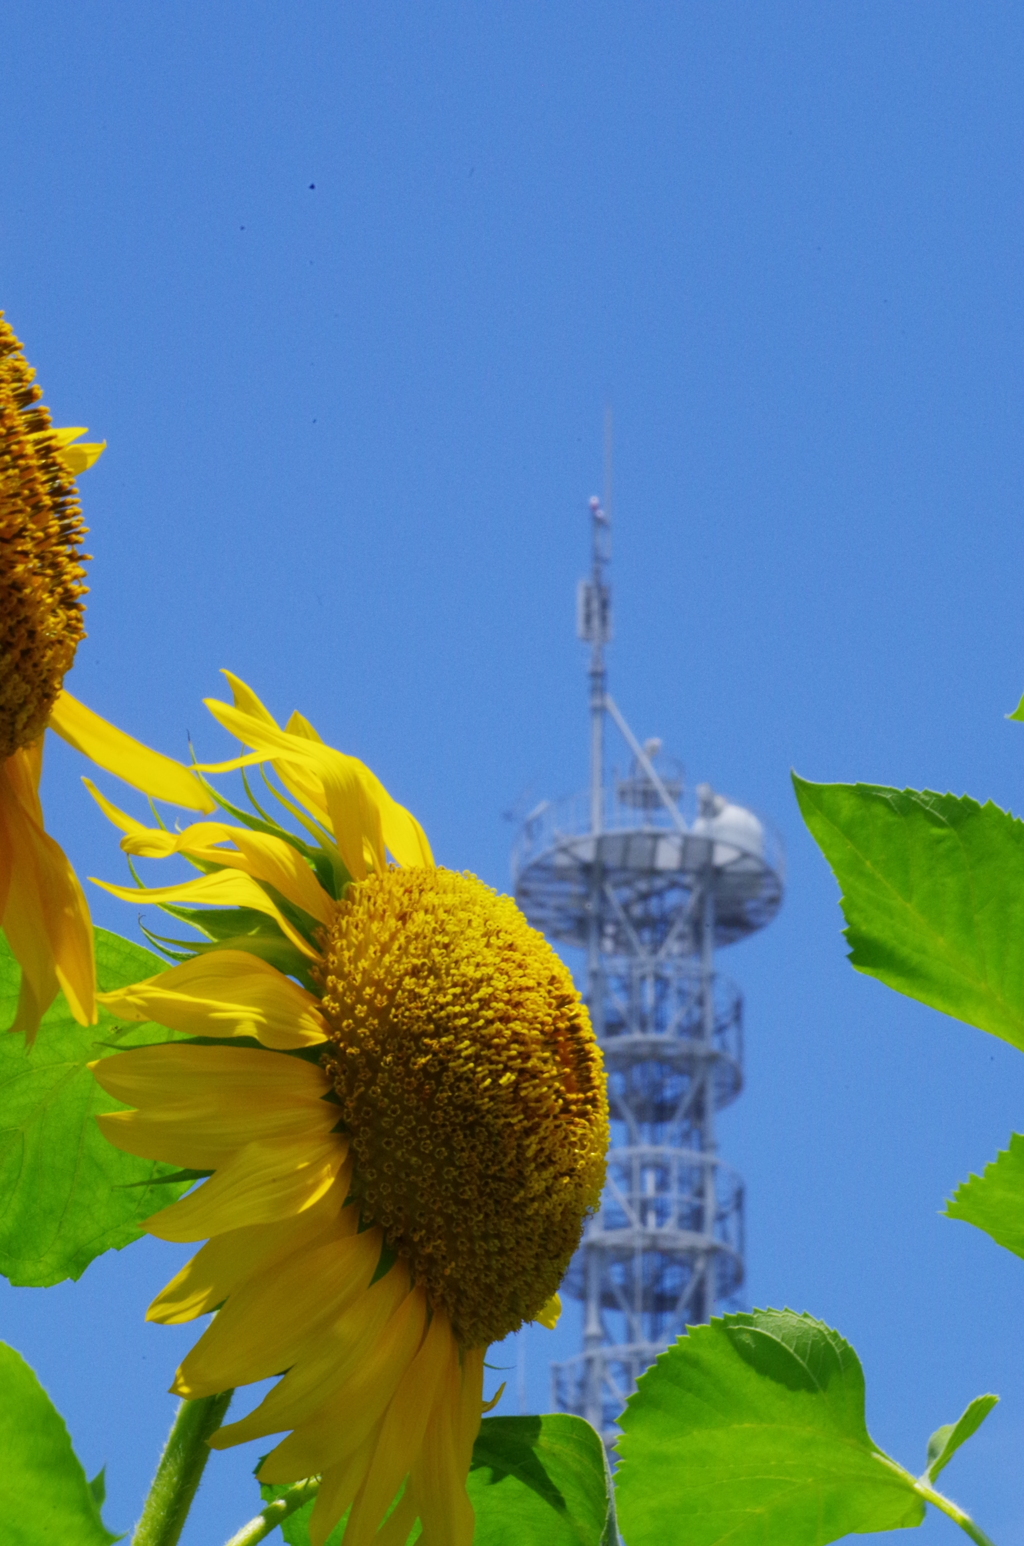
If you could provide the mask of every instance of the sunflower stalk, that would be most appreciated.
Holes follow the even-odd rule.
[[[916,1482],[914,1490],[924,1499],[957,1523],[967,1536],[978,1546],[993,1546],[993,1542],[975,1523],[969,1515],[951,1500],[938,1492],[927,1483],[923,1476]]]
[[[169,1434],[130,1546],[176,1546],[210,1454],[207,1440],[220,1425],[234,1392],[229,1390],[213,1396],[181,1402]]]
[[[320,1485],[320,1477],[312,1477],[297,1483],[284,1494],[271,1502],[256,1516],[231,1537],[225,1546],[254,1546],[273,1532],[286,1518],[315,1497]]]

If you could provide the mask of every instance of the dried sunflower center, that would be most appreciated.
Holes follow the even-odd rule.
[[[84,633],[82,596],[84,592],[81,542],[85,532],[72,476],[59,458],[47,408],[38,405],[41,393],[16,337],[0,313],[0,761],[39,737]]]
[[[329,934],[323,960],[323,1003],[334,1045],[325,1058],[349,1128],[363,1212],[382,1227],[392,1248],[405,1257],[434,1305],[445,1308],[464,1347],[499,1340],[535,1315],[556,1290],[580,1236],[584,1219],[600,1198],[608,1133],[605,1087],[599,1049],[568,970],[509,898],[499,896],[474,877],[441,869],[390,870],[349,887]]]

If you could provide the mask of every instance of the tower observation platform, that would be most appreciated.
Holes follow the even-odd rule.
[[[682,766],[653,739],[640,744],[608,692],[604,652],[611,637],[609,518],[597,499],[591,499],[592,569],[578,596],[578,634],[590,647],[590,786],[575,798],[538,804],[523,823],[511,857],[515,895],[528,920],[551,940],[583,952],[585,995],[608,1075],[611,1130],[607,1183],[598,1212],[590,1218],[562,1290],[583,1302],[583,1351],[551,1368],[555,1407],[586,1417],[611,1443],[619,1415],[642,1370],[688,1325],[703,1322],[735,1296],[744,1279],[743,1181],[717,1154],[714,1115],[739,1095],[743,1077],[742,998],[737,988],[716,970],[715,952],[768,925],[782,904],[784,866],[781,841],[765,819],[702,784],[687,790]],[[609,720],[621,736],[629,760],[621,776],[606,767],[605,740]]]

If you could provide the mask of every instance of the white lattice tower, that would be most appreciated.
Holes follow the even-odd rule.
[[[584,1303],[583,1350],[552,1369],[556,1406],[585,1416],[611,1441],[623,1405],[643,1369],[689,1324],[700,1323],[733,1297],[744,1280],[742,1181],[717,1155],[714,1114],[738,1095],[742,1084],[742,1002],[738,991],[716,972],[715,951],[768,924],[782,903],[782,844],[764,821],[703,785],[688,797],[680,764],[662,754],[658,741],[639,744],[608,692],[604,650],[612,635],[608,578],[610,520],[597,498],[590,501],[593,567],[578,596],[578,633],[589,645],[590,783],[585,794],[555,804],[544,802],[527,816],[512,856],[515,894],[527,917],[551,939],[584,952],[584,990],[608,1072],[612,1130],[606,1190],[570,1269],[565,1288]],[[609,718],[623,737],[631,759],[624,777],[605,776],[605,732]]]

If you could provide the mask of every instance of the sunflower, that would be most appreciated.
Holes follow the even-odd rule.
[[[571,975],[515,905],[472,876],[435,867],[425,834],[362,763],[327,746],[298,713],[282,729],[245,684],[228,675],[234,704],[207,702],[216,719],[252,751],[201,772],[241,770],[250,809],[215,795],[227,820],[197,822],[180,831],[146,827],[94,792],[133,857],[185,856],[202,873],[158,888],[105,887],[125,900],[154,902],[205,935],[198,943],[150,935],[178,964],[100,1000],[123,1020],[154,1020],[185,1038],[109,1056],[92,1066],[104,1089],[133,1108],[98,1118],[108,1139],[126,1151],[179,1166],[203,1184],[150,1218],[144,1228],[164,1241],[207,1242],[150,1306],[149,1319],[172,1324],[218,1312],[177,1372],[172,1390],[191,1400],[285,1372],[258,1407],[213,1435],[215,1449],[283,1433],[259,1467],[260,1480],[279,1484],[321,1476],[309,1533],[318,1546],[349,1509],[345,1546],[403,1542],[418,1518],[425,1546],[470,1546],[474,1524],[464,1485],[481,1416],[484,1349],[532,1319],[554,1325],[558,1285],[603,1183],[607,1108],[599,1050]],[[255,801],[244,769],[256,763],[281,820]]]
[[[74,479],[100,456],[106,443],[78,443],[83,428],[54,428],[20,344],[0,311],[0,923],[23,973],[14,1030],[24,1030],[30,1045],[44,1012],[60,988],[79,1023],[96,1022],[95,983],[91,923],[82,889],[62,849],[45,831],[39,796],[44,731],[47,725],[96,762],[132,782],[161,788],[164,796],[201,810],[213,808],[192,776],[177,764],[140,746],[77,702],[61,687],[84,632],[84,528]]]

